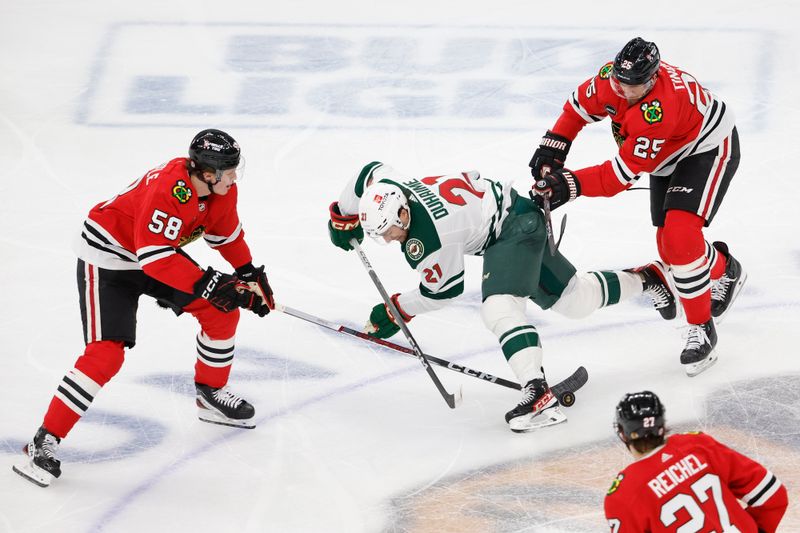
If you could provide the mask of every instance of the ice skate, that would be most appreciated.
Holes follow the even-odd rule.
[[[739,294],[743,286],[747,279],[747,274],[742,267],[740,262],[730,255],[727,245],[723,242],[714,242],[713,245],[717,251],[725,256],[727,261],[725,272],[718,280],[712,280],[711,295],[711,307],[712,315],[715,319],[717,323],[720,323]]]
[[[654,307],[665,320],[671,320],[675,318],[677,314],[676,300],[673,292],[669,284],[669,275],[667,269],[663,263],[659,261],[655,261],[645,266],[630,270],[641,275],[643,283],[643,293],[647,295],[652,301]]]
[[[31,441],[22,449],[28,456],[28,461],[12,467],[13,471],[37,485],[43,487],[48,487],[54,478],[61,476],[60,461],[55,458],[60,439],[47,431],[44,427],[40,427]]]
[[[692,378],[713,365],[717,359],[717,355],[715,348],[717,341],[717,336],[713,318],[706,323],[697,325],[690,324],[687,335],[687,343],[681,355],[680,360],[688,376]]]
[[[566,421],[566,417],[559,408],[559,404],[555,396],[550,389],[544,378],[530,380],[522,389],[523,399],[517,406],[505,415],[506,420],[511,430],[515,432],[527,432],[540,428],[561,423]]]
[[[255,412],[254,407],[247,401],[229,391],[227,387],[215,388],[195,382],[197,392],[196,401],[198,408],[198,415],[200,420],[210,423],[250,429],[255,427],[253,420]]]

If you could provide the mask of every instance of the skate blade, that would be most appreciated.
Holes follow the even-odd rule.
[[[35,465],[29,461],[28,463],[20,465],[13,465],[12,467],[13,471],[34,484],[41,487],[49,487],[54,477],[53,475]]]
[[[733,295],[731,300],[728,306],[723,313],[718,316],[713,318],[716,325],[720,325],[723,321],[724,317],[728,314],[736,300],[744,285],[747,280],[747,273],[742,269],[742,275],[733,288]]]
[[[557,406],[548,408],[539,413],[515,418],[509,421],[509,426],[512,431],[518,433],[522,433],[566,422],[567,418]]]
[[[221,425],[240,428],[251,429],[256,427],[252,419],[240,420],[231,419],[212,410],[202,408],[198,408],[198,418],[202,421],[213,424]]]
[[[714,351],[707,357],[701,361],[695,363],[691,363],[683,365],[686,373],[688,377],[692,377],[696,376],[701,373],[715,364],[718,358],[716,351]]]

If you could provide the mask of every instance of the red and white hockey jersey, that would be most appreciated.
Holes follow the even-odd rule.
[[[98,267],[113,270],[142,270],[151,277],[183,292],[192,293],[193,287],[204,272],[185,255],[178,252],[178,248],[201,237],[235,268],[246,264],[252,260],[237,213],[237,188],[235,183],[225,196],[212,194],[201,198],[196,192],[186,169],[187,158],[176,158],[148,172],[112,199],[94,206],[85,220],[81,237],[76,244],[76,251],[79,258]]]
[[[605,499],[605,512],[612,533],[711,532],[771,533],[775,531],[788,505],[787,491],[777,478],[760,464],[718,442],[710,436],[701,433],[670,435],[665,444],[630,465],[616,477]]]
[[[668,176],[673,172],[678,162],[692,155],[705,152],[720,146],[731,136],[735,123],[733,112],[721,100],[704,88],[689,74],[662,61],[655,84],[650,92],[640,101],[632,105],[614,93],[610,81],[612,63],[605,64],[596,75],[579,86],[564,106],[563,112],[551,131],[573,141],[584,125],[610,117],[614,136],[619,148],[618,156],[600,165],[573,171],[581,186],[581,194],[587,196],[611,196],[631,187],[645,173],[660,176]]]

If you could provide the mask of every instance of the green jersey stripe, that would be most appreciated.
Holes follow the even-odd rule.
[[[527,348],[535,348],[539,346],[539,336],[536,331],[528,333],[524,333],[513,337],[501,346],[504,355],[507,360],[511,359],[515,354]]]
[[[530,325],[519,326],[511,329],[512,330],[507,331],[501,335],[498,342],[502,345],[506,338],[515,333],[520,332],[524,330],[530,330],[536,332],[535,326]]]
[[[464,284],[462,280],[455,285],[446,290],[434,293],[421,284],[419,286],[421,295],[424,297],[435,300],[449,299],[454,298],[463,293],[464,289]]]
[[[363,167],[355,183],[355,193],[358,198],[362,197],[367,182],[372,176],[376,169],[384,165],[380,162],[374,161]]]

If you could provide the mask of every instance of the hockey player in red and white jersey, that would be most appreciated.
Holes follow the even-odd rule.
[[[663,404],[653,392],[644,391],[625,395],[616,407],[616,433],[636,460],[616,476],[605,498],[605,514],[612,533],[736,532],[741,533],[772,533],[776,531],[788,505],[787,490],[775,476],[762,465],[702,433],[691,433],[666,436]]]
[[[151,170],[113,198],[91,208],[77,243],[77,281],[86,350],[61,380],[40,427],[25,450],[30,459],[12,469],[40,486],[46,486],[62,472],[56,454],[59,444],[86,411],[103,386],[121,369],[125,349],[135,346],[138,299],[142,294],[155,298],[162,307],[170,308],[178,315],[184,312],[194,315],[201,328],[196,340],[195,386],[199,417],[202,421],[252,429],[255,410],[251,404],[229,390],[227,384],[234,355],[234,339],[241,307],[264,317],[275,305],[263,266],[255,268],[237,213],[237,179],[241,177],[243,161],[238,143],[225,132],[212,129],[200,131],[190,143],[189,158],[179,157]],[[181,247],[201,237],[237,271],[234,275],[199,267]]]
[[[694,376],[715,363],[717,336],[715,324],[727,312],[746,279],[746,273],[723,242],[706,243],[703,232],[718,210],[738,165],[740,156],[738,136],[731,109],[684,70],[661,61],[657,45],[637,37],[626,44],[613,61],[603,66],[596,75],[581,84],[568,100],[558,121],[544,136],[530,163],[535,181],[534,194],[549,197],[552,209],[581,196],[613,196],[632,187],[642,175],[649,174],[652,224],[657,227],[656,242],[661,259],[670,267],[689,326],[686,345],[680,359],[688,375]],[[619,149],[617,156],[599,165],[571,171],[563,167],[571,144],[583,126],[611,117],[612,130]]]

